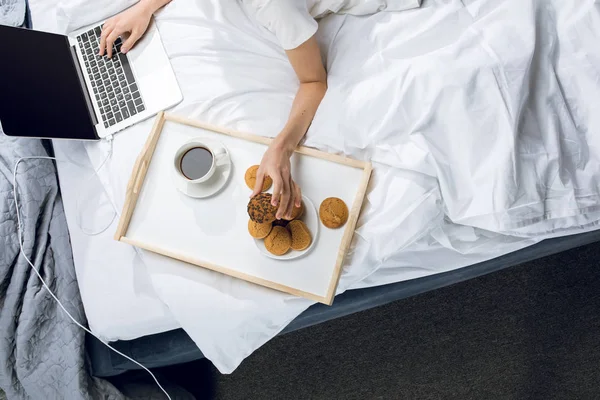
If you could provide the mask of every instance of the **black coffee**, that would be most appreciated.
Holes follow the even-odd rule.
[[[180,167],[181,171],[186,178],[193,180],[201,178],[207,174],[211,168],[213,161],[213,155],[208,149],[201,147],[194,147],[184,153],[182,157],[181,156]]]

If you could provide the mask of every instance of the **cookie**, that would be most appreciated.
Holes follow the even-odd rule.
[[[264,240],[265,248],[271,253],[278,256],[284,255],[290,249],[292,240],[291,235],[287,229],[283,227],[279,226],[274,226],[270,233]]]
[[[291,218],[287,221],[291,221],[299,218],[303,215],[304,209],[304,205],[302,202],[300,207],[296,207],[294,206],[292,210],[292,213]]]
[[[321,222],[327,227],[333,229],[339,228],[344,225],[347,221],[349,214],[348,208],[345,203],[341,199],[332,197],[324,200],[321,204],[319,210],[319,214]]]
[[[300,251],[304,250],[310,246],[312,240],[310,231],[309,230],[305,223],[299,220],[293,220],[288,224],[287,228],[291,235],[291,249]]]
[[[257,239],[264,239],[270,232],[272,228],[272,223],[259,223],[249,220],[248,223],[248,230],[251,236]]]
[[[290,221],[283,219],[279,220],[275,220],[272,224],[274,226],[279,226],[286,227],[289,223]]]
[[[245,181],[248,187],[252,190],[254,190],[257,178],[257,171],[259,167],[258,165],[254,165],[247,169],[245,176]],[[269,189],[273,182],[271,177],[266,176],[263,182],[263,186],[262,190],[263,192]]]
[[[247,208],[248,214],[251,220],[258,223],[270,223],[274,221],[276,217],[277,208],[271,204],[271,194],[267,193],[261,193],[250,199]]]

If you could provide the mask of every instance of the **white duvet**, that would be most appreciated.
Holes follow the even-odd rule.
[[[421,277],[485,260],[527,246],[544,238],[595,229],[599,219],[600,101],[600,3],[593,0],[430,0],[420,10],[380,14],[369,17],[331,16],[320,22],[319,35],[327,65],[329,88],[307,135],[306,145],[375,162],[375,170],[366,205],[337,291]],[[248,18],[236,1],[175,0],[157,15],[158,26],[185,98],[173,111],[227,127],[269,136],[276,135],[285,122],[298,83],[284,53],[271,35]],[[169,313],[167,326],[181,325],[220,371],[229,372],[310,305],[310,301],[272,291],[142,251],[143,265],[123,272],[131,293],[151,297],[158,314]],[[113,155],[99,176],[111,201],[120,209],[132,164],[150,129],[151,121],[136,125],[115,137]],[[46,28],[65,32],[108,16],[131,2],[64,0],[57,6],[58,25]],[[62,184],[66,207],[72,209],[76,171],[59,166],[61,177],[71,175],[73,180]],[[74,243],[75,260],[99,251],[97,243],[104,236]],[[107,149],[101,143],[85,146],[94,166],[104,159]],[[48,4],[48,0],[32,1],[34,24],[54,21],[35,13],[35,4]],[[98,332],[88,306],[91,300],[81,288],[90,326]],[[64,144],[57,144],[57,154],[73,151]],[[78,229],[70,217],[70,230]],[[118,251],[135,253],[120,246]]]

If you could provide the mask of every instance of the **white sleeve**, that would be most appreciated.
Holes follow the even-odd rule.
[[[253,9],[258,22],[275,35],[282,47],[286,50],[295,49],[313,36],[317,30],[318,24],[310,14],[307,7],[306,0],[246,0],[247,5]]]

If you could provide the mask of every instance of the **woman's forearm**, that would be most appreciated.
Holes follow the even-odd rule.
[[[300,85],[295,97],[288,120],[284,128],[272,144],[290,156],[308,129],[316,113],[317,109],[327,90],[327,75],[322,61],[318,43],[315,36],[312,37],[295,49],[285,51],[299,80]]]
[[[317,109],[327,90],[327,83],[318,81],[316,82],[309,82],[301,83],[293,103],[289,118],[284,128],[274,142],[291,155],[302,139],[309,127],[316,113]]]
[[[287,216],[291,218],[293,207],[300,207],[302,199],[301,190],[292,178],[290,160],[291,156],[308,129],[327,90],[327,74],[322,60],[318,43],[314,35],[296,48],[286,51],[289,60],[298,78],[300,84],[294,100],[288,120],[284,128],[271,144],[263,156],[257,175],[256,183],[252,196],[256,195],[262,191],[265,176],[271,177],[273,181],[272,205],[278,207],[276,218]]]

